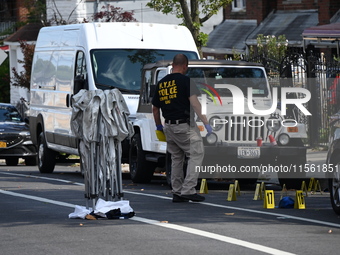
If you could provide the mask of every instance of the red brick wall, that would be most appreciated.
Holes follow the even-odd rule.
[[[319,0],[319,25],[329,24],[332,17],[340,8],[340,1],[338,0]]]
[[[246,1],[246,11],[244,12],[234,12],[230,11],[232,10],[231,4],[225,8],[225,12],[224,13],[225,19],[256,19],[258,24],[262,22],[265,17],[273,10],[273,6],[275,6],[276,0],[254,0],[252,1]]]
[[[277,0],[277,10],[303,10],[316,9],[318,8],[317,3],[315,0]]]
[[[340,0],[276,0],[253,0],[251,1],[246,1],[246,12],[232,12],[231,4],[227,7],[225,9],[224,15],[225,19],[256,19],[258,24],[262,22],[272,10],[311,10],[319,10],[319,25],[325,24],[329,23],[330,19],[340,8]]]

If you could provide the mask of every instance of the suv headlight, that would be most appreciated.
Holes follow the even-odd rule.
[[[275,117],[271,117],[267,120],[266,125],[268,130],[273,132],[277,132],[281,127],[281,123],[279,118]]]
[[[29,137],[30,136],[30,132],[28,131],[22,131],[18,134],[22,136]]]
[[[221,118],[217,116],[214,116],[209,119],[209,124],[212,128],[214,131],[218,131],[222,128],[225,123]]]

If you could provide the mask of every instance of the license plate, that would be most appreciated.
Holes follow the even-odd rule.
[[[0,141],[0,148],[6,148],[7,147],[7,143],[2,141]]]
[[[243,159],[255,159],[260,158],[260,147],[238,147],[238,158]]]

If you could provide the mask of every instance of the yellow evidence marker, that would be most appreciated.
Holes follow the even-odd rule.
[[[265,190],[264,201],[264,206],[262,206],[266,209],[274,209],[275,207],[274,191],[272,190]]]
[[[304,197],[303,192],[302,190],[297,190],[296,193],[294,205],[294,209],[303,209],[307,208],[305,206],[305,201]]]
[[[203,194],[208,194],[208,188],[206,179],[202,179],[201,181],[200,192],[198,193]]]

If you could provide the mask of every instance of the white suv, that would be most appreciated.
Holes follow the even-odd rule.
[[[282,171],[289,168],[293,170],[303,166],[306,161],[306,149],[302,139],[307,137],[305,125],[292,118],[294,109],[282,116],[276,104],[277,100],[272,95],[272,90],[269,85],[264,67],[260,64],[237,61],[211,60],[195,60],[189,62],[188,75],[201,92],[200,100],[204,111],[213,129],[213,134],[206,137],[206,132],[200,120],[196,119],[198,125],[204,138],[205,150],[205,156],[202,166],[197,166],[201,178],[239,178],[256,180],[258,174],[262,171],[270,169],[277,172],[282,182],[291,187],[301,181],[296,179],[304,177],[304,173],[295,173]],[[153,119],[151,101],[154,89],[158,81],[167,74],[171,73],[171,61],[163,61],[155,63],[144,65],[139,105],[136,119],[134,123],[135,135],[132,139],[132,145],[130,149],[130,169],[132,180],[136,182],[146,182],[151,180],[155,167],[166,167],[166,171],[169,177],[171,170],[170,157],[166,151],[166,143],[158,140],[155,134],[155,124]]]

